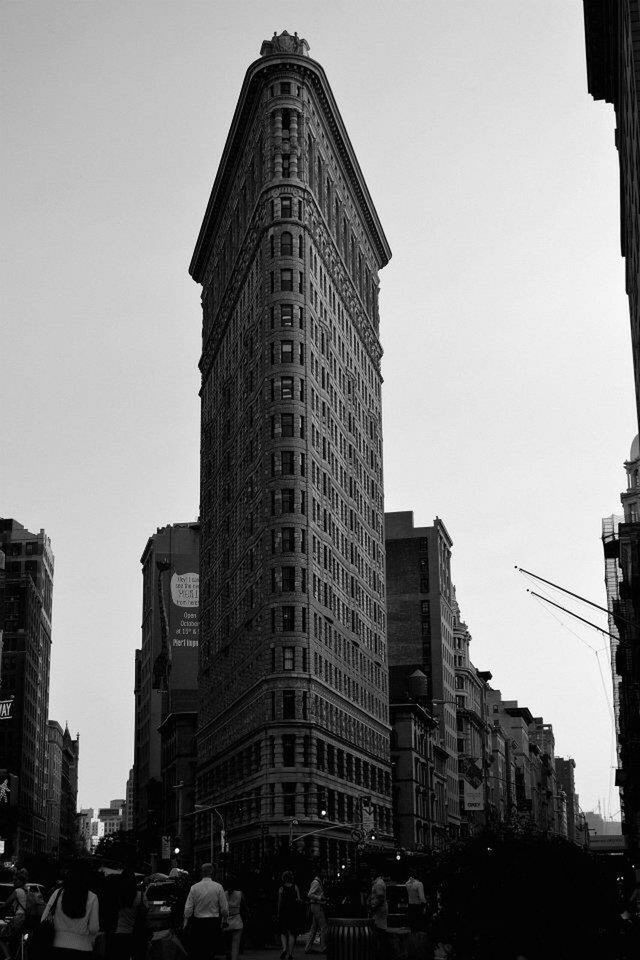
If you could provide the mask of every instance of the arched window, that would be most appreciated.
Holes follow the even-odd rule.
[[[293,238],[291,232],[286,231],[281,234],[280,245],[280,250],[281,256],[293,256]]]

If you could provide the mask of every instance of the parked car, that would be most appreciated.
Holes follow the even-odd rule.
[[[146,887],[143,893],[143,902],[147,911],[147,923],[150,930],[154,931],[168,929],[170,925],[172,911],[179,895],[179,887],[175,880],[168,879],[159,881],[153,881]]]

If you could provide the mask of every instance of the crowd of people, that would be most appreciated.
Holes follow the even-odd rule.
[[[221,883],[214,879],[213,864],[203,864],[200,879],[191,885],[184,870],[176,873],[166,924],[153,930],[147,919],[147,905],[139,877],[129,869],[108,877],[91,871],[87,861],[79,861],[70,867],[63,881],[51,892],[35,918],[30,914],[26,871],[18,871],[14,880],[14,890],[6,905],[12,914],[11,932],[14,945],[25,942],[23,934],[29,931],[29,960],[82,960],[80,954],[93,953],[106,960],[208,960],[225,954],[228,960],[238,960],[243,940],[258,948],[272,945],[278,936],[281,948],[280,960],[293,960],[297,943],[302,942],[305,954],[326,952],[328,899],[323,878],[318,870],[310,880],[298,881],[291,870],[285,870],[269,896],[254,886],[248,894],[238,877],[228,874]],[[371,877],[364,887],[358,882],[353,889],[343,886],[340,907],[344,915],[369,915],[377,929],[387,927],[388,909],[385,880],[381,876]],[[411,876],[407,882],[410,923],[417,928],[424,918],[425,898],[422,884]]]
[[[295,960],[295,951],[326,953],[328,902],[333,898],[332,915],[346,917],[369,917],[378,943],[385,943],[384,931],[397,923],[397,903],[389,900],[389,884],[381,874],[340,884],[340,892],[325,883],[320,871],[299,879],[288,869],[265,890],[230,873],[216,881],[213,864],[203,864],[200,879],[194,884],[183,870],[174,878],[172,899],[167,908],[166,923],[154,925],[149,922],[148,907],[139,875],[129,870],[107,877],[91,871],[86,860],[72,864],[65,876],[34,914],[31,889],[25,871],[16,872],[13,891],[4,907],[11,912],[11,951],[5,951],[5,960],[86,960],[89,952],[104,960],[238,960],[243,946],[257,949],[274,946],[278,937],[281,950],[279,960]],[[463,937],[431,891],[427,897],[421,880],[410,875],[406,881],[390,885],[405,890],[405,921],[412,931],[425,937],[418,955],[431,958],[504,958],[530,960],[547,955],[536,950],[509,948],[510,936],[506,927],[487,954],[479,937],[473,948],[467,942],[480,927],[475,924]],[[618,927],[604,935],[605,951],[598,956],[627,960],[640,955],[640,887],[619,915]],[[562,948],[557,957],[573,956]],[[375,949],[371,956],[383,956],[385,952]],[[516,937],[523,945],[526,937]]]

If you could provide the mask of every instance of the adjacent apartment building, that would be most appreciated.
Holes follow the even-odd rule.
[[[49,538],[43,529],[34,534],[14,519],[0,519],[0,549],[4,557],[4,570],[0,569],[0,634],[2,638],[0,673],[0,700],[6,705],[0,718],[0,766],[17,795],[10,808],[1,814],[0,831],[5,843],[5,856],[45,852],[47,848],[46,794],[47,722],[48,716],[54,559]]]
[[[438,721],[436,756],[441,759],[446,779],[444,802],[446,814],[444,825],[434,820],[431,829],[436,845],[442,845],[444,839],[459,836],[461,816],[459,791],[455,645],[454,640],[455,599],[451,578],[451,539],[443,522],[437,517],[431,527],[414,527],[413,512],[386,513],[385,526],[389,661],[389,667],[394,685],[397,677],[420,671],[427,677],[427,709]]]
[[[148,857],[159,857],[162,835],[175,836],[178,832],[180,781],[187,795],[192,794],[195,765],[195,713],[197,702],[199,627],[199,525],[195,523],[177,523],[160,528],[148,540],[141,558],[143,586],[142,597],[142,642],[135,658],[135,734],[133,780],[133,825],[143,850]],[[164,744],[167,739],[171,740],[176,723],[182,725],[186,715],[191,724],[190,763],[177,769],[172,753]]]
[[[75,854],[77,837],[77,804],[79,745],[79,736],[73,739],[66,724],[64,731],[58,722],[49,720],[47,726],[46,793],[46,806],[47,852],[54,856],[69,856]]]
[[[620,789],[622,824],[627,846],[632,856],[640,852],[640,565],[640,444],[637,435],[632,444],[628,461],[624,465],[628,484],[621,497],[624,514],[622,518],[614,516],[603,520],[603,540],[612,663],[613,697],[616,723],[618,766],[615,783]]]
[[[191,277],[202,286],[203,327],[201,409],[201,541],[202,609],[197,803],[218,805],[226,840],[216,833],[215,842],[248,864],[286,847],[289,840],[333,823],[334,827],[304,840],[306,850],[332,869],[352,854],[352,833],[364,803],[372,808],[379,842],[390,844],[392,834],[385,594],[378,274],[392,255],[324,70],[309,54],[307,41],[284,32],[263,43],[260,57],[248,68],[190,266]],[[196,820],[199,855],[207,856],[214,817],[205,812]]]

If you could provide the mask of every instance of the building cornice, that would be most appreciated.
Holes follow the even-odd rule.
[[[352,189],[379,259],[379,270],[391,259],[391,252],[341,116],[324,71],[320,64],[308,57],[292,54],[280,54],[260,58],[250,65],[247,71],[233,118],[189,268],[189,273],[196,282],[203,284],[207,263],[217,229],[218,219],[224,207],[254,110],[264,84],[271,73],[287,69],[297,72],[304,81],[311,83],[317,95]]]

